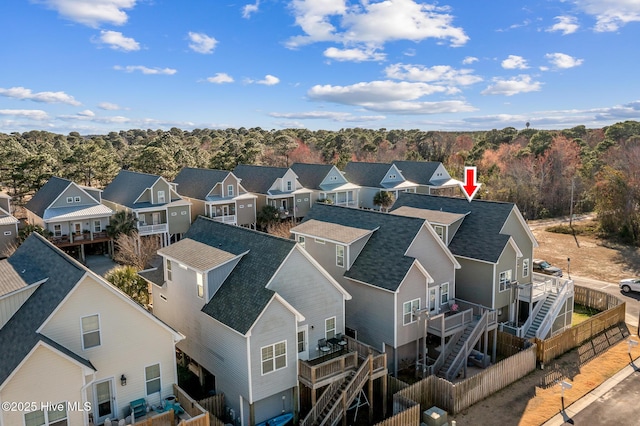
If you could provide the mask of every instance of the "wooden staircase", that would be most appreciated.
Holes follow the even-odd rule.
[[[372,355],[368,355],[362,362],[357,370],[349,373],[343,381],[336,381],[329,385],[304,419],[300,421],[299,426],[335,426],[345,414],[348,407],[371,377]]]
[[[450,368],[458,355],[464,348],[467,341],[472,334],[477,322],[473,323],[470,323],[465,329],[461,337],[456,340],[450,352],[446,358],[443,364],[435,374],[440,377],[447,378],[447,373]]]

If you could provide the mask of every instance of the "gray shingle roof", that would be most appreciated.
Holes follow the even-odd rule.
[[[223,182],[225,178],[229,175],[229,171],[210,169],[188,168],[183,168],[175,178],[173,182],[178,184],[177,191],[180,195],[200,200],[205,200],[208,195],[217,183]]]
[[[345,177],[349,182],[362,186],[375,188],[379,188],[382,181],[391,167],[391,164],[383,163],[357,162],[348,162],[345,167],[344,171]]]
[[[440,162],[429,162],[407,161],[394,161],[393,164],[395,164],[405,178],[410,181],[423,185],[428,185],[433,184],[432,178],[436,170],[441,164]]]
[[[406,251],[421,227],[426,222],[422,219],[393,215],[372,211],[349,208],[316,203],[305,217],[304,223],[309,220],[323,221],[371,231],[378,228],[372,235],[350,269],[344,276],[377,286],[384,289],[396,291],[416,258],[405,256]]]
[[[244,335],[248,332],[258,317],[275,295],[274,291],[267,289],[266,285],[295,246],[296,242],[241,227],[223,224],[201,216],[195,220],[185,237],[233,254],[239,255],[248,251],[241,259],[211,300],[202,308],[203,312]]]
[[[321,190],[320,185],[325,178],[327,176],[334,166],[325,164],[294,163],[291,168],[298,177],[298,179],[302,186],[309,189]]]
[[[510,237],[511,236],[499,233],[514,207],[513,203],[479,200],[468,201],[464,198],[447,197],[408,193],[401,193],[392,207],[392,211],[404,206],[460,214],[470,213],[465,217],[448,247],[454,255],[496,263]]]
[[[131,208],[139,208],[134,202],[146,189],[152,187],[155,182],[160,178],[160,176],[123,170],[121,170],[111,183],[103,191],[102,196],[103,200],[109,201]]]
[[[46,208],[50,206],[53,202],[72,182],[72,181],[54,176],[49,179],[46,184],[39,189],[30,200],[26,203],[25,208],[37,215],[39,217],[43,219]]]
[[[305,222],[291,229],[291,232],[293,232],[310,235],[317,237],[335,241],[340,243],[349,244],[371,233],[372,231],[365,229],[351,227],[323,221],[313,220],[314,219],[305,221]]]
[[[86,271],[81,265],[74,261],[52,245],[38,234],[33,233],[16,251],[7,261],[15,271],[28,285],[47,279],[44,283],[40,285],[6,324],[0,330],[0,384],[4,382],[11,373],[40,340],[50,341],[36,331],[79,281]]]
[[[248,165],[237,165],[233,171],[234,175],[241,179],[242,186],[248,191],[261,194],[267,194],[269,189],[278,178],[282,178],[289,169],[288,168]]]

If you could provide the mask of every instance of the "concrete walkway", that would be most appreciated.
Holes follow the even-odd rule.
[[[86,255],[86,266],[98,275],[103,276],[111,269],[118,266],[118,264],[112,260],[109,256],[105,255]]]

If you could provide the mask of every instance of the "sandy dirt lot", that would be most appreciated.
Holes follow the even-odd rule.
[[[571,258],[570,273],[577,276],[588,277],[610,282],[616,282],[623,278],[640,274],[640,253],[638,249],[610,243],[593,237],[565,235],[546,232],[545,227],[549,224],[541,225],[532,222],[531,226],[539,244],[534,254],[563,269],[566,277],[567,257]],[[510,425],[527,426],[541,425],[561,410],[561,386],[552,386],[544,389],[540,386],[549,369],[542,370],[538,369],[524,378],[450,419],[456,420],[458,426]],[[570,352],[555,360],[552,367],[566,372],[568,380],[573,384],[573,388],[564,392],[565,406],[569,405],[602,383],[629,363],[629,348],[626,341],[622,341],[599,356],[586,363],[581,363],[577,349]],[[640,348],[636,347],[632,351],[633,358],[640,356]],[[637,334],[637,329],[629,327],[631,334]]]

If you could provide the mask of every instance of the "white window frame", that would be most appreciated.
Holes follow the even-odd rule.
[[[445,227],[441,225],[433,225],[433,228],[435,232],[438,236],[444,243],[445,240]]]
[[[38,426],[69,426],[69,417],[67,408],[68,402],[59,402],[61,403],[52,404],[53,407],[63,406],[64,417],[62,418],[51,420],[49,413],[54,410],[45,410],[43,409],[26,412],[23,416],[24,425],[28,425],[27,420],[27,416],[29,416],[33,413],[42,413],[44,423],[40,423]],[[44,402],[41,404],[49,404]],[[59,412],[56,409],[55,412]]]
[[[54,229],[53,234],[55,237],[59,237],[62,236],[61,224],[54,224],[53,227]]]
[[[73,203],[74,201],[73,202],[73,197],[66,197],[66,202],[69,203]]]
[[[4,231],[4,236],[8,236],[12,235],[12,231]]]
[[[199,272],[196,272],[196,278],[197,294],[198,298],[204,298],[204,274]]]
[[[307,340],[306,335],[306,327],[305,329],[299,330],[298,329],[297,336],[297,352],[300,353],[305,352],[307,347],[306,340]],[[301,335],[302,333],[302,340],[300,340]]]
[[[530,273],[530,259],[528,258],[524,259],[523,258],[522,269],[522,276],[524,277],[528,277]]]
[[[165,191],[163,190],[158,190],[157,193],[157,203],[165,203],[166,201]]]
[[[234,185],[230,184],[231,185],[227,185],[227,196],[229,197],[233,197],[234,195]]]
[[[334,316],[325,319],[325,338],[328,340],[335,337],[336,333],[336,317]],[[333,327],[331,328],[330,329],[331,320],[333,323]]]
[[[420,299],[418,298],[403,303],[403,324],[404,326],[415,323],[417,319],[416,311],[420,309]]]
[[[81,197],[79,196],[75,196],[74,199],[74,203],[80,203],[81,201]]]
[[[101,232],[102,230],[102,225],[101,220],[94,220],[93,222],[94,232]]]
[[[264,375],[269,374],[287,367],[287,341],[285,340],[283,341],[277,342],[271,345],[264,346],[260,348],[261,356],[261,374]],[[284,348],[284,352],[276,355],[276,351],[277,347],[279,349]],[[266,353],[264,352],[270,348],[272,353]],[[278,366],[278,362],[282,363],[284,360],[284,365]],[[265,371],[265,367],[268,367],[268,371]]]
[[[290,181],[286,181],[286,191],[292,191],[293,189],[293,182],[289,180]]]
[[[101,328],[101,324],[100,313],[88,315],[80,318],[81,338],[82,349],[85,350],[91,349],[96,347],[100,347],[102,344]],[[97,317],[98,325],[97,329],[93,330],[85,331],[83,324],[83,319],[93,317]],[[96,332],[98,333],[99,344],[88,347],[85,346],[85,335]]]
[[[172,262],[170,259],[166,259],[167,267],[166,266],[167,272],[167,281],[172,281]]]
[[[315,237],[315,242],[318,244],[325,244],[325,240],[324,239],[316,238]]]
[[[338,244],[336,244],[336,266],[345,268],[345,246]]]
[[[303,248],[305,247],[305,236],[301,235],[298,235],[298,241],[299,245]]]
[[[390,174],[389,177],[389,179],[396,179],[397,175],[396,177],[396,174]]]
[[[145,393],[147,397],[156,393],[160,393],[162,389],[162,382],[161,378],[162,374],[161,365],[158,361],[158,363],[148,365],[144,367],[145,387]],[[147,369],[151,367],[155,367],[156,365],[158,369],[158,376],[150,378],[147,375]],[[149,384],[158,380],[158,390],[154,391],[150,393],[149,390]]]
[[[499,291],[502,292],[509,290],[508,286],[511,282],[512,278],[512,270],[510,269],[505,271],[504,271],[499,274]]]
[[[442,305],[448,303],[449,299],[449,295],[450,287],[449,282],[447,282],[440,285],[440,304]]]

